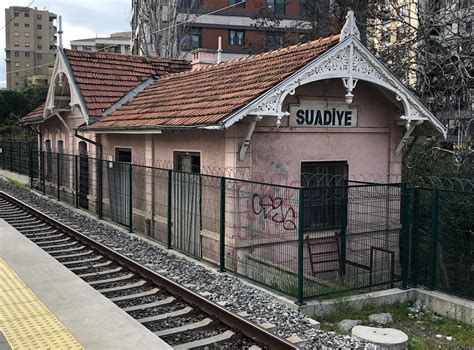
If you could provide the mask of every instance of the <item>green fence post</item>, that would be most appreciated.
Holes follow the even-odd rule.
[[[2,140],[1,144],[1,148],[2,162],[2,170],[6,169],[5,168],[5,144],[3,140]]]
[[[431,231],[432,229],[430,240],[430,253],[431,251],[430,258],[429,283],[429,289],[433,290],[436,288],[437,276],[437,257],[438,235],[438,218],[439,192],[436,188],[432,192],[431,222]]]
[[[32,143],[30,140],[29,145],[29,167],[30,185],[31,190],[33,187],[33,181],[34,183],[33,176],[33,154]]]
[[[75,207],[78,208],[79,206],[79,186],[78,169],[79,157],[78,155],[74,155],[74,177],[75,195]]]
[[[224,273],[225,269],[225,210],[226,188],[226,181],[225,177],[221,177],[220,186],[220,262],[219,267],[220,265],[219,271]]]
[[[18,143],[18,174],[21,175],[22,175],[22,154],[21,149],[22,143],[20,140]]]
[[[304,304],[304,261],[303,256],[304,252],[303,248],[304,238],[304,189],[302,186],[299,190],[298,207],[298,234],[297,267],[297,304],[301,305]]]
[[[129,167],[129,233],[133,233],[133,185],[133,166],[130,162]]]
[[[100,155],[100,159],[96,159],[97,165],[96,163],[97,181],[98,186],[97,193],[97,211],[98,217],[99,219],[103,219],[103,186],[102,165],[102,155]]]
[[[348,199],[349,185],[346,179],[345,184],[343,191],[344,191],[343,198],[343,202],[341,226],[341,231],[339,236],[340,240],[340,266],[342,275],[345,275],[346,261],[346,253],[347,231],[348,203]]]
[[[412,229],[411,240],[412,244],[411,247],[412,251],[411,258],[412,267],[410,275],[410,280],[413,285],[417,286],[418,282],[418,278],[419,254],[419,241],[420,207],[420,187],[414,187],[413,208]]]
[[[167,226],[167,248],[171,250],[172,244],[172,170],[168,170],[168,198],[167,205],[168,203],[167,221],[168,225]]]
[[[44,162],[45,158],[44,153],[43,151],[40,151],[41,170],[42,186],[42,191],[44,196],[46,193],[45,176],[45,166]]]
[[[10,141],[10,171],[14,172],[13,171],[13,143],[14,142]]]
[[[55,154],[57,155],[57,200],[60,201],[60,153]]]
[[[402,288],[406,289],[408,285],[409,273],[409,227],[410,223],[409,212],[409,194],[407,184],[403,183],[401,187],[402,195],[402,206],[401,210],[402,220],[402,227],[400,241],[400,255],[401,270]]]

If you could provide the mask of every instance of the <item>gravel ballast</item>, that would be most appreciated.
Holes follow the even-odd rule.
[[[307,349],[374,349],[374,346],[348,336],[337,335],[333,332],[324,332],[314,328],[304,314],[290,308],[271,295],[266,293],[243,282],[239,278],[227,273],[220,273],[210,268],[195,264],[191,261],[170,252],[140,238],[135,237],[106,223],[81,212],[64,204],[18,187],[0,178],[0,190],[5,192],[62,222],[76,229],[82,233],[112,248],[120,251],[120,253],[138,262],[183,285],[190,284],[190,289],[198,293],[209,292],[207,298],[222,305],[234,312],[248,312],[248,319],[258,324],[269,323],[276,325],[275,333],[284,338],[296,336],[303,340],[300,348]]]

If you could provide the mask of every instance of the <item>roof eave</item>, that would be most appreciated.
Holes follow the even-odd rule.
[[[215,130],[217,131],[226,129],[223,124],[211,124],[207,125],[202,125],[178,126],[168,126],[164,125],[156,126],[150,126],[130,127],[126,126],[122,127],[97,127],[91,126],[78,128],[79,131],[92,131],[98,133],[160,133],[166,130],[170,131],[173,130],[193,130],[197,129],[206,130]]]

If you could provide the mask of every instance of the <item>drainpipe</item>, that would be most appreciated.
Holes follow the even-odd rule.
[[[78,130],[75,128],[75,137],[76,137],[84,141],[94,145],[97,147],[97,151],[98,161],[96,158],[96,164],[97,182],[98,186],[97,191],[97,214],[100,220],[103,218],[103,195],[102,166],[103,152],[101,144],[97,142],[78,134]]]

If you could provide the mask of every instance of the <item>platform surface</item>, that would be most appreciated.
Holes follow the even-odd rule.
[[[171,347],[65,267],[0,218],[0,260],[0,265],[4,267],[0,272],[0,280],[3,276],[6,282],[0,281],[4,290],[0,291],[0,327],[3,323],[3,334],[9,343],[4,342],[0,335],[0,349],[25,348],[17,343],[22,340],[26,341],[33,338],[31,332],[43,336],[50,341],[67,341],[70,346],[62,346],[58,348],[84,349],[171,349]],[[26,303],[24,311],[10,311],[19,309],[6,306],[18,301]],[[13,326],[13,319],[17,320],[21,326]],[[58,339],[54,338],[53,333],[58,334]],[[39,348],[31,344],[30,348]],[[8,293],[3,293],[8,289]]]

